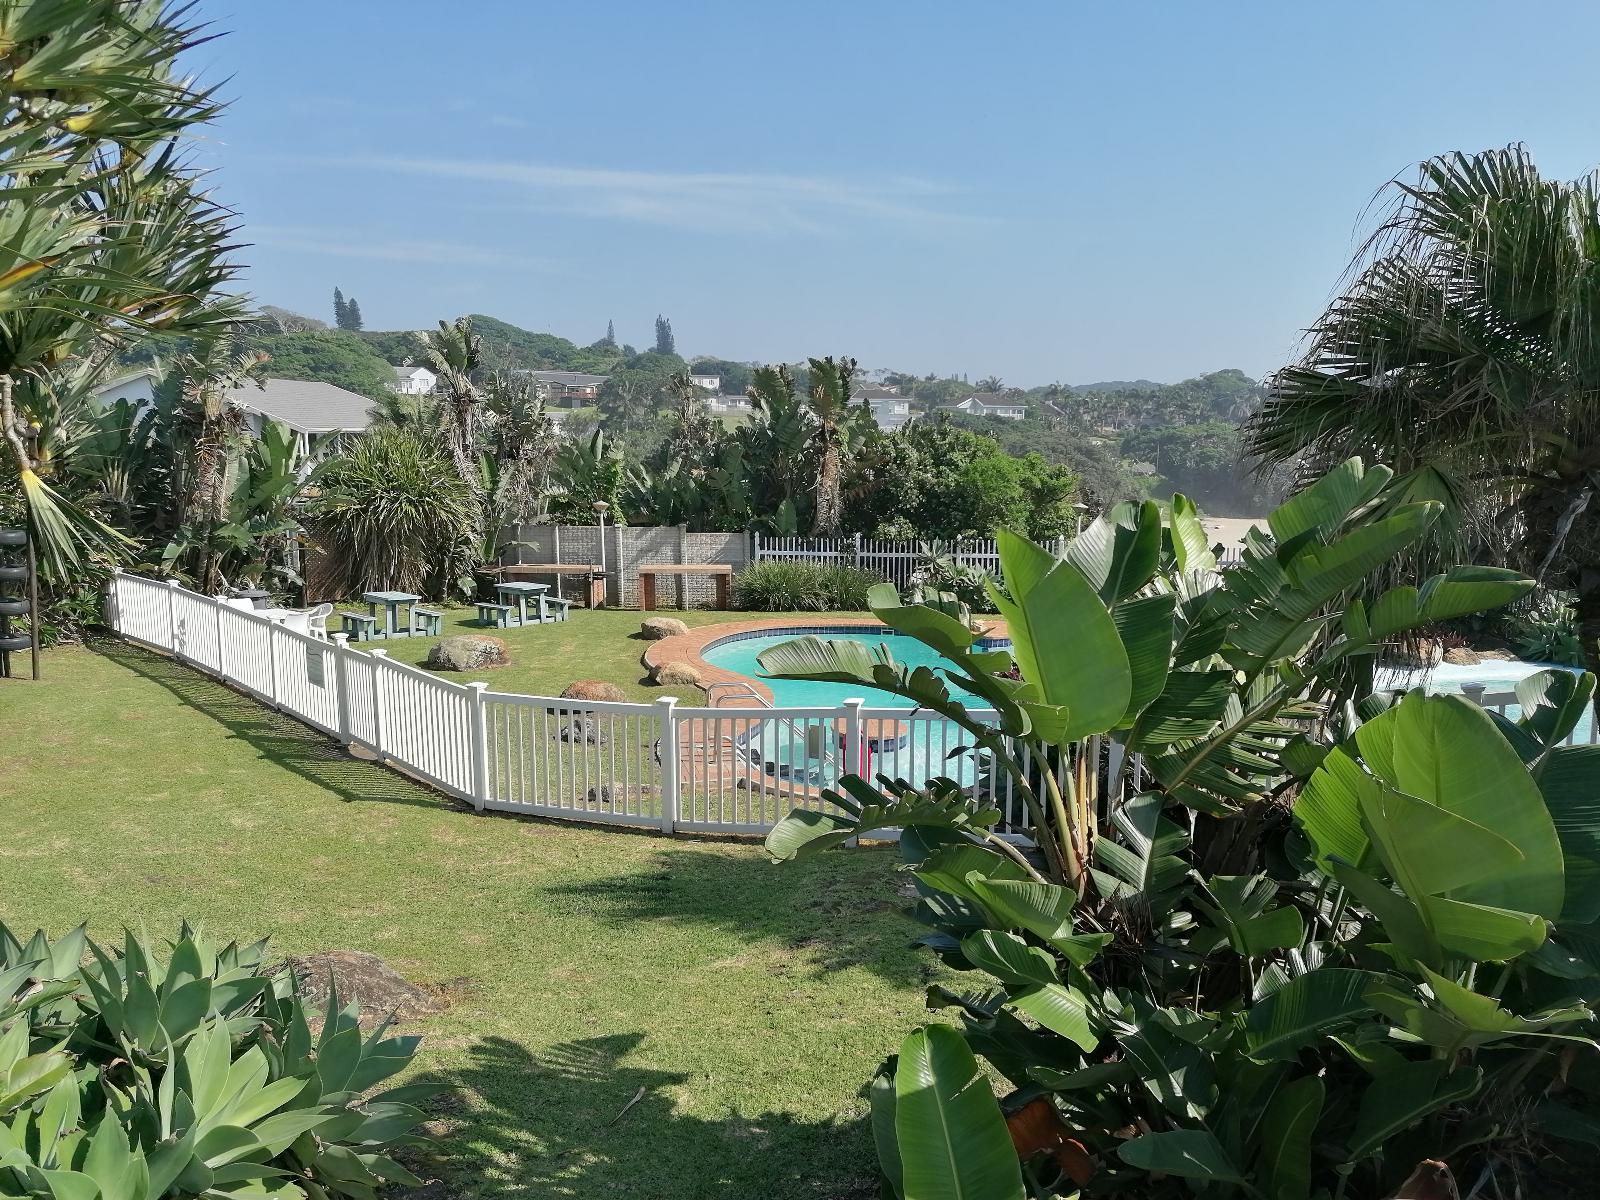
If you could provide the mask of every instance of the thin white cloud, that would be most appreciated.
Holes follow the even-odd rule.
[[[854,179],[785,174],[656,171],[571,167],[503,161],[381,156],[316,161],[317,169],[346,168],[499,186],[514,192],[526,206],[587,216],[705,231],[824,234],[844,231],[863,222],[925,231],[983,220],[940,206],[955,195],[952,188],[924,179],[896,176]]]
[[[431,264],[481,266],[542,267],[545,263],[517,253],[447,241],[401,238],[374,238],[358,231],[308,227],[250,224],[244,232],[252,242],[279,250],[330,256]]]

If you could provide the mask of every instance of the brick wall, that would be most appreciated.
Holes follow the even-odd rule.
[[[714,563],[731,565],[739,572],[749,560],[749,538],[744,532],[694,533],[680,527],[623,527],[606,525],[604,560],[608,575],[608,605],[636,609],[639,603],[637,568],[643,564]],[[523,544],[510,546],[503,557],[505,563],[601,564],[599,531],[593,526],[519,525],[510,530],[512,540]],[[715,582],[711,576],[661,577],[657,581],[658,607],[709,608],[715,603]],[[574,595],[579,580],[570,577],[562,583],[566,595]]]

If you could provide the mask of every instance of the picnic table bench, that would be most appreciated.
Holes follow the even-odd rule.
[[[646,564],[638,567],[641,610],[651,610],[656,609],[657,577],[662,575],[673,576],[710,575],[715,578],[716,608],[727,610],[731,603],[731,584],[734,572],[733,567],[727,564]]]
[[[604,607],[606,597],[606,573],[594,564],[544,563],[523,563],[484,569],[484,573],[496,575],[509,579],[525,578],[531,576],[553,576],[556,582],[557,596],[549,599],[559,599],[560,580],[562,576],[579,575],[585,577],[588,583],[586,602],[588,608]]]

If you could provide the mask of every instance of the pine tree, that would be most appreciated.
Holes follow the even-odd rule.
[[[675,354],[675,341],[670,321],[658,313],[656,320],[656,336],[655,353],[667,355]]]
[[[352,297],[347,302],[345,308],[347,323],[344,327],[350,331],[360,331],[363,327],[362,317],[357,301]]]
[[[616,344],[614,325],[614,320],[608,319],[607,331],[603,342],[609,347],[615,348]]]
[[[342,330],[346,328],[347,317],[346,312],[346,304],[340,288],[336,286],[334,290],[333,301],[335,327]]]

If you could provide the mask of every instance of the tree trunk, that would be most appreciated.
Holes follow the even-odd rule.
[[[1579,571],[1576,605],[1576,612],[1583,662],[1587,670],[1600,677],[1600,569],[1585,567]],[[1594,701],[1595,719],[1600,721],[1600,691]]]
[[[824,536],[837,536],[842,517],[840,495],[841,477],[840,450],[830,438],[824,447],[818,469],[816,502],[815,533]]]

